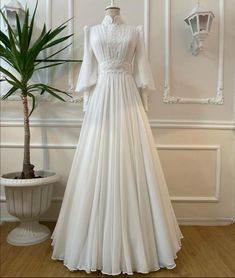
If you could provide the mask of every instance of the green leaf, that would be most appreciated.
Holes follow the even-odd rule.
[[[14,67],[10,60],[9,60],[6,58],[2,56],[1,59],[5,61],[7,63],[12,67]]]
[[[59,44],[64,41],[71,37],[72,36],[74,35],[72,34],[67,36],[66,36],[58,39],[46,45],[43,49],[49,48],[55,45]]]
[[[46,32],[46,26],[44,25],[43,29],[38,39],[33,44],[29,50],[28,52],[26,66],[27,69],[30,65],[35,64],[35,61],[38,56],[42,51],[43,53],[43,48],[45,44],[47,44],[49,40],[48,41],[49,32]]]
[[[65,25],[66,26],[57,27],[57,28],[53,30],[49,30],[48,35],[48,42],[51,41],[64,30],[67,26]]]
[[[18,79],[13,76],[13,74],[12,74],[1,66],[0,67],[0,72],[4,73],[6,75],[16,83],[19,88],[22,88],[22,84]]]
[[[36,105],[36,99],[34,95],[30,93],[26,94],[32,98],[32,108],[28,116],[29,117],[30,117],[36,106],[35,103]]]
[[[52,67],[63,64],[67,63],[65,62],[59,62],[57,63],[56,63],[44,66],[37,68],[35,68],[35,71],[47,68]]]
[[[67,96],[71,97],[71,95],[66,92],[61,90],[47,85],[50,89],[60,93],[63,94],[67,95]]]
[[[66,100],[61,97],[46,86],[45,86],[44,90],[46,91],[53,96],[59,99],[64,102],[66,102]]]
[[[21,59],[16,59],[15,55],[14,54],[11,50],[7,49],[3,50],[0,50],[1,56],[1,58],[5,60],[8,64],[12,66],[12,68],[14,68],[17,72],[21,74],[22,70],[18,68],[18,65],[22,62],[18,61]]]
[[[0,9],[0,13],[2,16],[7,25],[8,34],[8,38],[10,43],[10,49],[14,57],[14,61],[15,69],[19,72],[21,72],[20,61],[20,54],[16,47],[18,45],[18,41],[16,36],[10,25],[3,12]]]
[[[33,14],[30,24],[29,29],[28,39],[29,43],[28,41],[29,45],[30,45],[31,40],[34,27],[34,23],[35,15],[37,10],[38,4],[38,0],[37,0]]]
[[[59,44],[64,41],[68,39],[71,36],[66,36],[59,39],[57,39],[53,41],[53,39],[63,31],[67,26],[66,26],[64,22],[62,25],[57,28],[53,30],[49,30],[47,33],[45,25],[41,34],[36,42],[34,42],[29,51],[27,59],[26,67],[27,69],[30,65],[35,64],[36,61],[35,61],[39,54],[45,50],[46,49]]]
[[[16,19],[17,27],[17,31],[20,45],[21,43],[22,40],[21,39],[22,36],[21,29],[20,21],[18,13],[16,13]]]
[[[7,98],[18,90],[18,88],[13,86],[3,97],[2,95],[2,100],[8,99]]]
[[[8,36],[10,44],[10,50],[12,54],[12,60],[14,60],[15,69],[19,72],[21,72],[20,63],[20,54],[16,47],[17,43],[17,41],[15,37],[14,33],[9,25],[8,30]]]
[[[74,17],[70,18],[61,24],[58,28],[60,28],[64,26],[68,26],[66,24],[73,19],[73,18]]]
[[[36,62],[35,66],[50,59],[52,57],[58,54],[73,44],[71,43],[67,45],[61,49],[45,58],[46,59],[41,60],[37,61],[39,60],[36,60],[37,64]],[[64,62],[68,62],[71,60],[64,60]],[[56,62],[55,60],[54,62]]]
[[[16,83],[10,79],[5,76],[5,81],[6,81],[11,85],[17,87],[18,87]]]
[[[0,42],[7,48],[11,48],[10,42],[7,36],[0,30]]]
[[[41,95],[42,94],[46,91],[49,93],[53,92],[55,95],[55,92],[57,92],[61,94],[63,94],[71,98],[72,98],[72,96],[66,92],[50,86],[49,85],[41,84],[36,84],[29,86],[28,89],[29,90],[36,88],[42,89]],[[56,96],[59,96],[62,101],[62,98],[65,102],[65,100],[58,95],[56,93]]]
[[[28,37],[29,33],[28,35],[28,30],[29,26],[28,28],[29,14],[29,10],[27,9],[24,19],[23,28],[22,27],[21,43],[20,50],[22,57],[25,57],[29,46]]]
[[[66,92],[59,89],[55,88],[51,86],[40,83],[36,84],[34,84],[29,86],[28,89],[29,90],[31,90],[33,88],[37,88],[44,89],[46,87],[53,91],[60,92],[58,93],[64,94],[70,97],[72,96]]]

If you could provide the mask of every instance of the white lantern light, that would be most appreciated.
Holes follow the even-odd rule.
[[[200,3],[198,0],[196,8],[195,7],[187,18],[185,18],[185,21],[189,26],[191,30],[193,37],[193,41],[191,44],[191,51],[193,55],[198,55],[201,50],[203,50],[203,42],[208,35],[210,31],[212,23],[212,22],[215,16],[214,16],[213,12],[209,11],[206,11],[200,7]]]
[[[20,22],[20,24],[23,24],[24,18],[25,13],[23,8],[21,4],[16,0],[11,0],[8,4],[3,6],[2,10],[10,25],[14,32],[15,30],[16,32],[16,14],[18,14]],[[7,29],[7,26],[6,27]]]

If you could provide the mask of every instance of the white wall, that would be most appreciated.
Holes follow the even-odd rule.
[[[183,20],[195,5],[195,0],[152,0],[130,1],[119,0],[123,18],[128,23],[137,25],[144,24],[146,32],[146,42],[157,87],[157,91],[151,95],[148,116],[160,155],[173,204],[178,218],[181,223],[192,224],[229,224],[235,217],[235,175],[234,171],[235,161],[235,53],[235,35],[234,31],[235,19],[235,9],[234,0],[201,0],[202,4],[214,12],[215,18],[211,33],[205,42],[205,51],[196,57],[192,56],[189,50],[189,45],[191,38],[188,28]],[[44,219],[56,219],[59,209],[74,152],[79,135],[83,115],[80,104],[65,104],[53,101],[40,102],[31,120],[32,126],[32,162],[39,168],[50,168],[62,174],[62,179],[55,189],[53,203],[49,212],[45,214]],[[100,23],[104,15],[104,9],[109,1],[75,0],[39,0],[39,13],[36,19],[38,29],[43,21],[47,21],[48,26],[55,26],[74,15],[74,21],[70,22],[68,32],[75,32],[73,48],[59,57],[81,59],[83,38],[82,31],[84,25],[90,25]],[[22,127],[22,108],[20,102],[11,100],[2,104],[1,173],[15,171],[21,168],[23,134]],[[68,65],[55,72],[51,71],[46,76],[51,83],[72,93],[80,65]],[[2,219],[12,219],[6,212],[3,191],[1,197]],[[212,102],[219,102],[219,89],[222,85],[224,102],[219,104],[206,103],[208,99]],[[31,9],[36,1],[28,1]],[[169,103],[173,96],[173,102],[177,99],[178,103]],[[1,5],[8,1],[2,0]],[[165,102],[162,101],[165,93]]]

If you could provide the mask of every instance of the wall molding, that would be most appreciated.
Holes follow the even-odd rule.
[[[145,39],[145,44],[147,55],[149,58],[150,42],[150,0],[145,0],[144,3],[144,23]]]
[[[72,96],[74,93],[75,88],[74,84],[75,80],[74,79],[74,65],[73,63],[69,63],[68,66],[68,91]],[[74,0],[69,0],[68,3],[68,19],[70,19],[74,18]],[[70,59],[73,60],[74,58],[74,36],[72,36],[71,38],[70,36],[69,42],[71,45],[68,50]],[[74,20],[70,20],[68,23],[68,35],[73,34],[75,33],[74,24]]]
[[[149,123],[152,129],[153,128],[180,129],[197,129],[220,130],[235,130],[235,121],[202,121],[180,120],[163,119],[161,120],[149,119]],[[31,127],[68,127],[66,128],[73,127],[81,127],[83,122],[83,118],[73,119],[49,119],[31,118],[30,123]],[[11,119],[13,118],[2,118],[0,123],[0,127],[23,127],[23,119],[19,118]]]
[[[206,150],[204,151],[212,150],[216,152],[216,157],[215,186],[214,196],[171,196],[171,201],[176,202],[190,202],[188,203],[195,202],[207,202],[205,203],[214,202],[219,202],[220,197],[221,179],[221,150],[220,145],[172,145],[168,144],[166,145],[158,145],[155,147],[159,150]]]
[[[46,24],[47,30],[51,29],[52,27],[52,0],[46,0],[46,12],[45,10],[46,16]],[[46,80],[47,78],[46,83],[49,85],[51,85],[52,77],[50,68],[47,68],[46,71],[47,75],[46,73]],[[47,51],[46,54],[49,55],[50,55],[50,50],[45,50]],[[46,96],[49,98],[50,98],[50,96]]]
[[[168,144],[164,145],[156,145],[156,149],[161,150],[212,150],[216,151],[216,178],[215,191],[214,196],[171,196],[171,201],[176,202],[186,202],[190,203],[195,202],[207,202],[205,203],[214,202],[219,202],[220,194],[221,167],[221,151],[219,145],[173,145]],[[31,149],[68,149],[72,150],[76,149],[77,145],[75,144],[31,144]],[[0,144],[0,148],[22,149],[24,146],[23,144],[17,144]],[[53,201],[61,201],[60,197],[58,197]],[[4,201],[2,200],[0,197],[0,201]]]
[[[165,77],[163,98],[163,102],[169,104],[176,104],[180,103],[189,104],[215,104],[220,105],[224,104],[224,92],[223,94],[224,86],[224,28],[225,21],[224,14],[224,0],[219,0],[219,46],[218,57],[219,55],[218,62],[218,76],[216,93],[215,97],[211,98],[186,98],[178,96],[173,96],[171,93],[171,63],[170,59],[171,51],[171,0],[165,0]]]
[[[227,130],[231,130],[235,129],[235,121],[200,121],[180,120],[163,120],[165,119],[159,120],[151,120],[150,118],[149,122],[151,127],[154,128],[164,128],[183,129],[204,129]]]

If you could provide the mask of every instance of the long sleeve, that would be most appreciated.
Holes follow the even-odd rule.
[[[87,25],[84,28],[84,49],[83,60],[78,78],[77,84],[76,85],[75,92],[78,92],[79,94],[83,94],[83,111],[86,111],[89,100],[91,96],[92,90],[97,81],[98,69],[97,61],[94,55],[92,48],[90,44],[90,29]]]
[[[142,101],[146,112],[148,109],[148,101],[149,91],[156,90],[155,85],[149,61],[147,55],[145,47],[144,36],[144,27],[142,26],[138,26],[136,30],[137,32],[137,43],[134,61],[134,67],[133,72],[136,83],[141,95]]]

